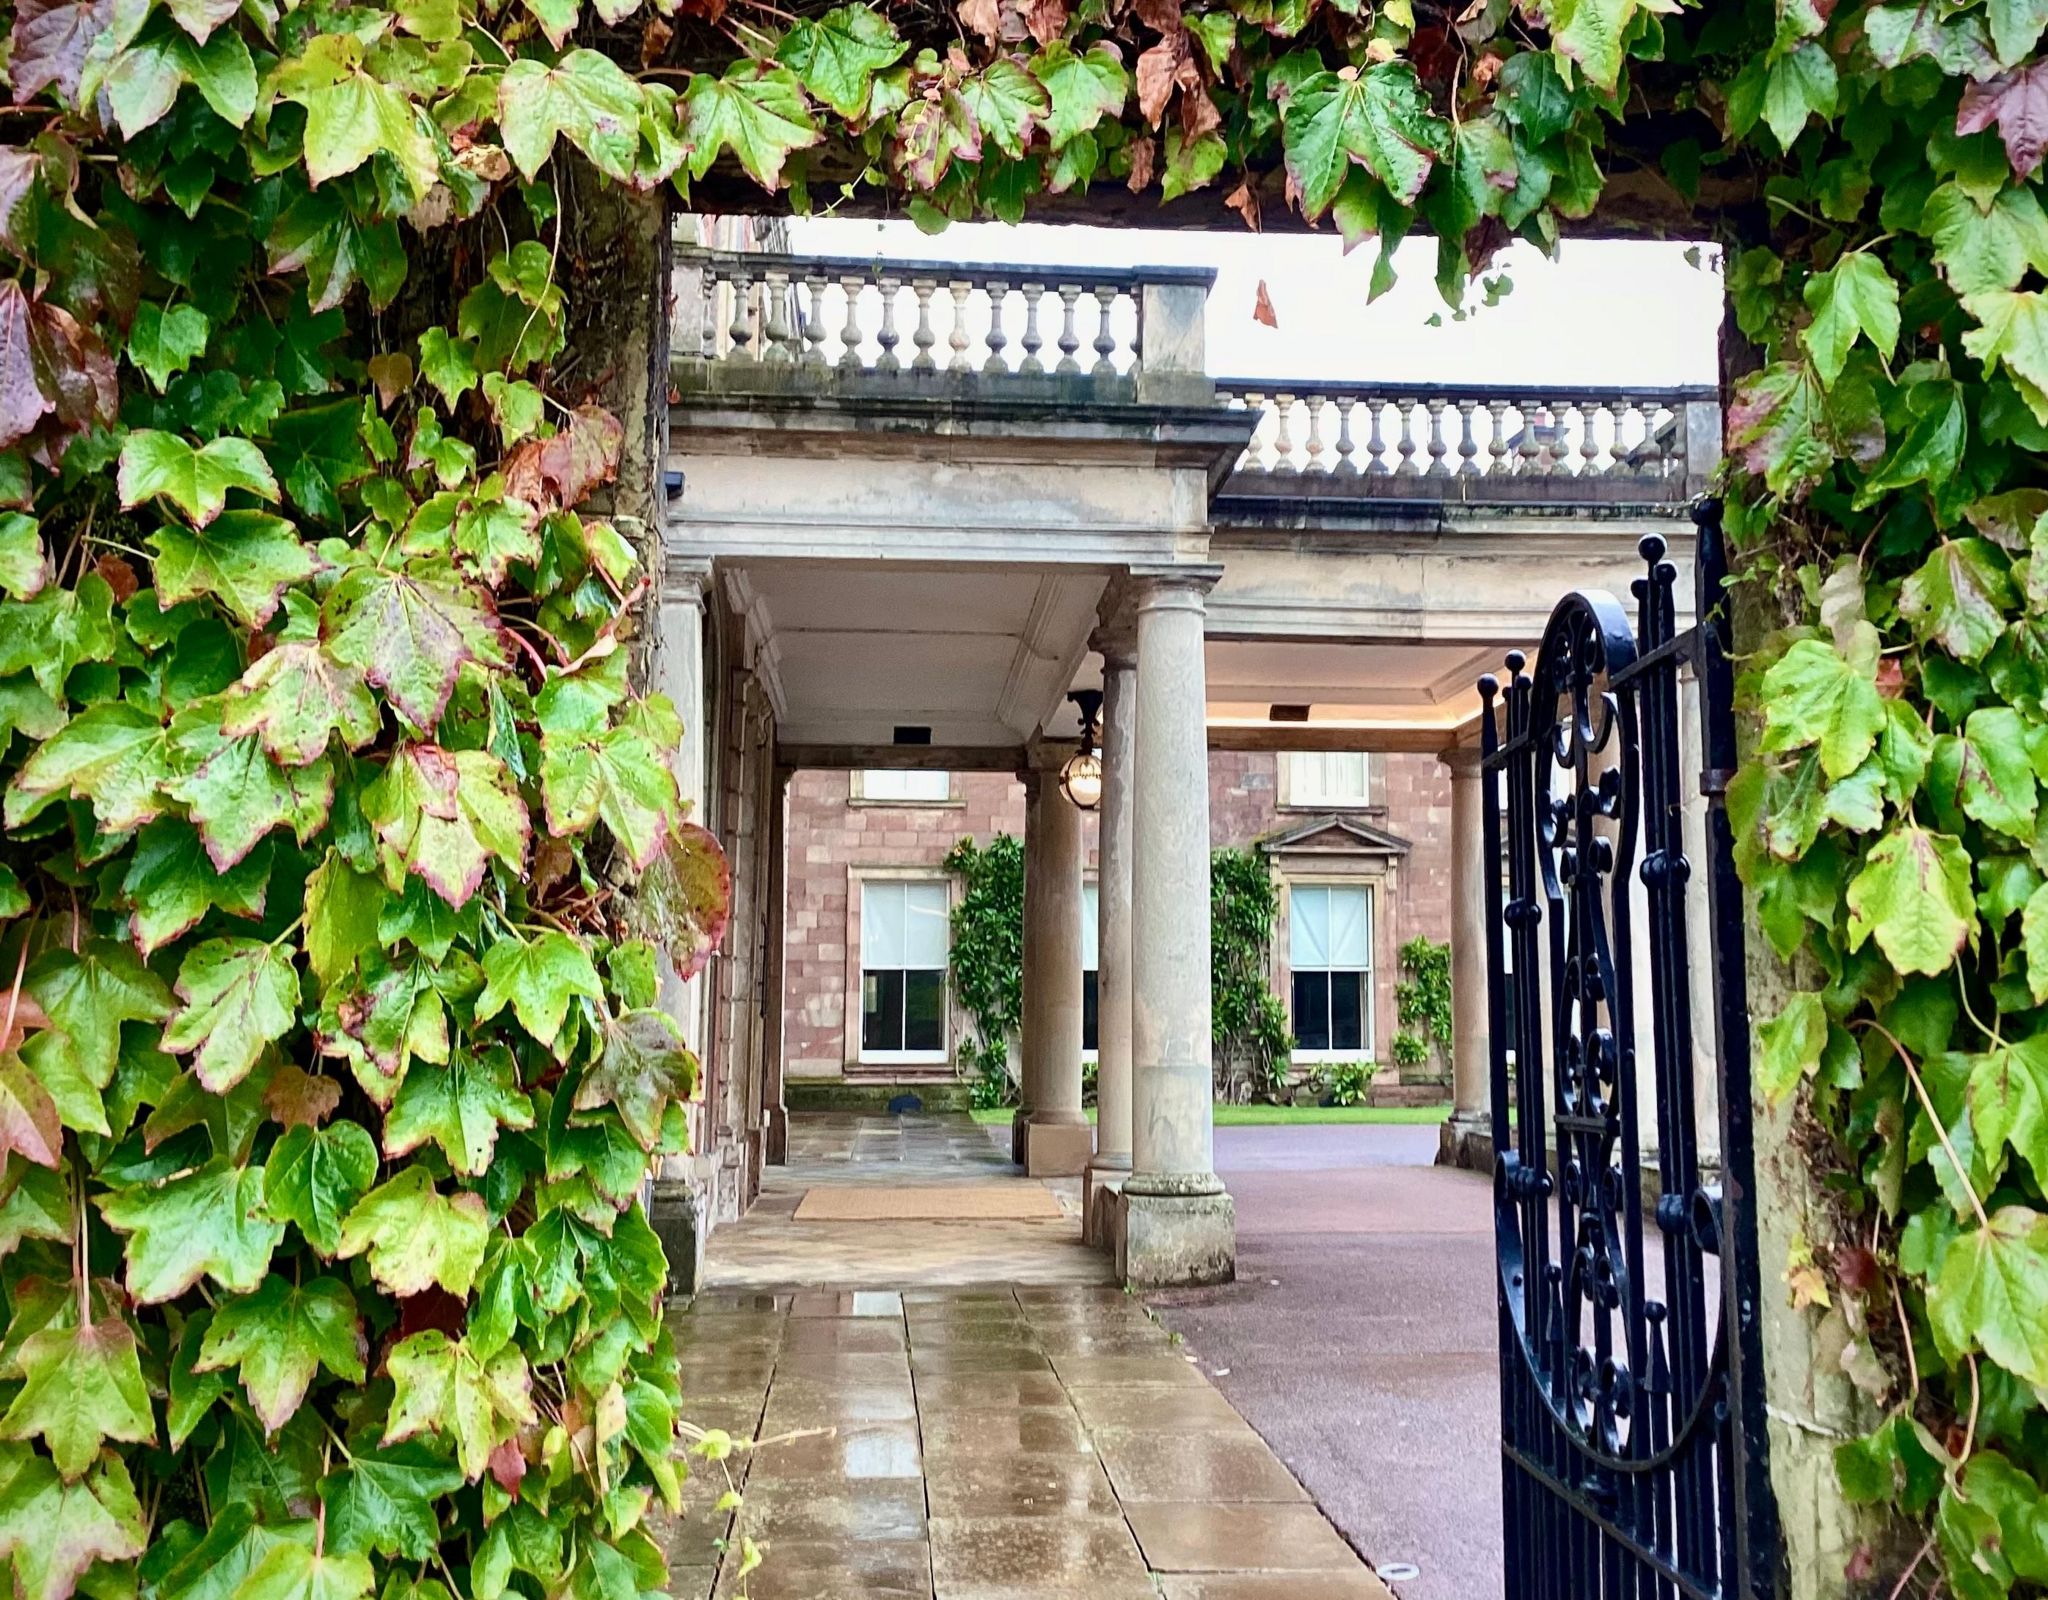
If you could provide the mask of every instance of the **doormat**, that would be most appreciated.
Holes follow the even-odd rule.
[[[1065,1215],[1055,1195],[1043,1185],[1026,1179],[997,1182],[923,1187],[841,1186],[809,1188],[793,1215],[799,1222],[1059,1220]]]

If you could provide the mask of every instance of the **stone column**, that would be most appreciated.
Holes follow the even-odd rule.
[[[1096,1153],[1083,1179],[1084,1236],[1093,1244],[1109,1236],[1101,1196],[1120,1185],[1132,1164],[1132,837],[1133,793],[1132,774],[1136,649],[1131,630],[1103,630],[1094,643],[1103,657],[1104,697],[1101,710],[1103,783],[1098,818],[1097,900],[1098,904],[1098,1048]]]
[[[1489,1171],[1492,1167],[1489,1093],[1491,1056],[1487,958],[1486,885],[1483,826],[1484,789],[1477,749],[1447,751],[1440,757],[1451,773],[1453,1060],[1454,1115],[1443,1125],[1438,1163]]]
[[[1028,771],[1019,774],[1025,789],[1023,931],[1020,965],[1021,1005],[1019,1024],[1019,1055],[1018,1104],[1012,1120],[1012,1161],[1025,1166],[1028,1129],[1038,1090],[1031,1041],[1043,1032],[1035,1010],[1044,995],[1036,979],[1040,918],[1036,909],[1036,898],[1044,877],[1032,870],[1039,847],[1041,787],[1036,773]]]
[[[1025,1073],[1032,1090],[1024,1142],[1025,1171],[1032,1177],[1079,1175],[1093,1154],[1093,1137],[1082,1104],[1083,981],[1081,956],[1082,850],[1080,813],[1060,789],[1056,772],[1040,771],[1027,780],[1037,790],[1027,851],[1026,948],[1032,952],[1026,994]]]
[[[1234,1206],[1213,1169],[1208,774],[1204,640],[1205,596],[1217,569],[1197,567],[1135,575],[1139,659],[1133,816],[1133,1168],[1114,1207],[1114,1251],[1119,1274],[1127,1284],[1151,1287],[1229,1281],[1235,1266]]]
[[[787,899],[787,827],[788,791],[793,772],[779,767],[774,774],[769,820],[770,854],[768,957],[764,994],[767,1052],[764,1067],[762,1122],[765,1164],[784,1165],[787,1159],[787,1110],[784,1095],[786,985]]]

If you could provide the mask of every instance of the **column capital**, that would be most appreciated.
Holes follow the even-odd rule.
[[[1137,657],[1135,596],[1128,576],[1120,575],[1111,580],[1097,606],[1098,625],[1090,637],[1089,648],[1103,656],[1106,667],[1130,668],[1135,666]]]
[[[1141,611],[1188,599],[1200,602],[1222,577],[1225,568],[1220,564],[1163,563],[1154,565],[1133,566],[1129,570],[1130,587],[1136,609]]]
[[[1454,778],[1473,778],[1480,775],[1483,759],[1482,751],[1474,747],[1461,746],[1441,751],[1438,758],[1450,771]]]
[[[663,555],[661,574],[662,584],[661,599],[694,605],[699,611],[704,608],[706,597],[714,582],[712,562],[709,558],[670,551]]]

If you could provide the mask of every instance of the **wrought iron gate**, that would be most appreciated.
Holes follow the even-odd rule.
[[[1766,1600],[1774,1594],[1778,1539],[1765,1459],[1741,899],[1720,792],[1735,760],[1719,505],[1697,507],[1696,627],[1676,630],[1676,571],[1660,538],[1642,541],[1648,572],[1635,582],[1637,628],[1608,594],[1575,591],[1556,606],[1533,666],[1510,654],[1506,684],[1482,679],[1482,734],[1508,1600]],[[1711,967],[1717,1090],[1720,1172],[1701,1148],[1691,979],[1694,962]],[[1686,801],[1706,796],[1704,826],[1694,817],[1694,861],[1687,856]],[[1686,676],[1697,684],[1698,739],[1685,736]]]

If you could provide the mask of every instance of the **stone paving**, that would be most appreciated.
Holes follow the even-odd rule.
[[[1081,1246],[1072,1205],[1060,1223],[798,1223],[792,1215],[804,1192],[822,1183],[1022,1182],[985,1131],[962,1118],[809,1118],[792,1120],[790,1159],[750,1218],[713,1236],[710,1289],[673,1317],[689,1422],[748,1442],[725,1466],[697,1465],[681,1520],[658,1519],[678,1600],[1376,1600],[1391,1597],[1286,1469],[1140,1301],[1107,1284],[1102,1256]],[[743,1578],[737,1553],[744,1537],[764,1547],[763,1563]]]

